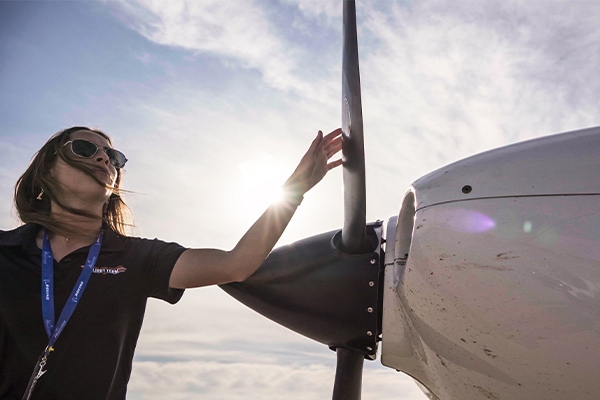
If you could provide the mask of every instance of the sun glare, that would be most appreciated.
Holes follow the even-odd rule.
[[[277,163],[272,157],[267,157],[263,159],[253,160],[239,165],[242,176],[242,183],[244,202],[249,212],[261,212],[274,202],[281,200],[282,196],[281,186],[285,181],[286,177],[281,168],[276,167]]]

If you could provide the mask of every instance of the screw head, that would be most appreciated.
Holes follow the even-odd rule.
[[[371,331],[367,331],[367,336],[372,336],[372,332]]]
[[[366,348],[368,351],[372,351],[373,350],[372,347],[367,346]]]
[[[370,262],[371,264],[375,264],[376,263],[376,259],[371,259]]]
[[[469,185],[465,185],[462,189],[462,191],[464,194],[468,194],[471,193],[472,189],[473,188]]]
[[[373,311],[373,308],[372,307],[368,307],[367,311],[370,313],[374,312]]]
[[[373,287],[374,286],[374,282],[372,281],[370,281],[369,284],[370,287]]]

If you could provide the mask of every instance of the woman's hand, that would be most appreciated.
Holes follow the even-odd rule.
[[[171,273],[169,285],[173,288],[190,288],[245,280],[258,269],[275,245],[295,212],[299,203],[286,203],[285,207],[280,203],[273,203],[251,227],[231,251],[225,251],[214,249],[188,249],[178,259]],[[329,162],[330,158],[340,151],[342,147],[341,129],[337,129],[325,136],[320,131],[294,172],[284,185],[284,189],[292,196],[300,197],[322,179],[329,170],[342,164],[342,160]]]
[[[303,195],[320,181],[326,174],[330,170],[342,164],[341,159],[330,162],[328,161],[342,149],[342,130],[339,128],[324,136],[321,130],[317,136],[293,173],[283,186],[285,190],[296,195]]]

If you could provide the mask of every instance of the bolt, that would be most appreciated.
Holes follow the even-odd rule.
[[[368,307],[368,309],[367,309],[369,313],[372,313],[373,312],[373,308],[372,307]]]
[[[367,336],[372,336],[372,332],[371,331],[367,331]]]
[[[373,287],[374,286],[374,282],[372,281],[370,281],[369,284],[370,287]]]
[[[375,264],[376,263],[376,259],[372,259],[370,260],[371,264]]]

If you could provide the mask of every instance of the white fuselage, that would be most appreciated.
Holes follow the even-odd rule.
[[[382,363],[413,376],[441,400],[500,399],[522,400],[579,399],[596,399],[600,390],[600,303],[600,136],[599,127],[532,140],[483,153],[442,168],[416,181],[405,197],[399,218],[390,221],[387,240],[383,322]]]

